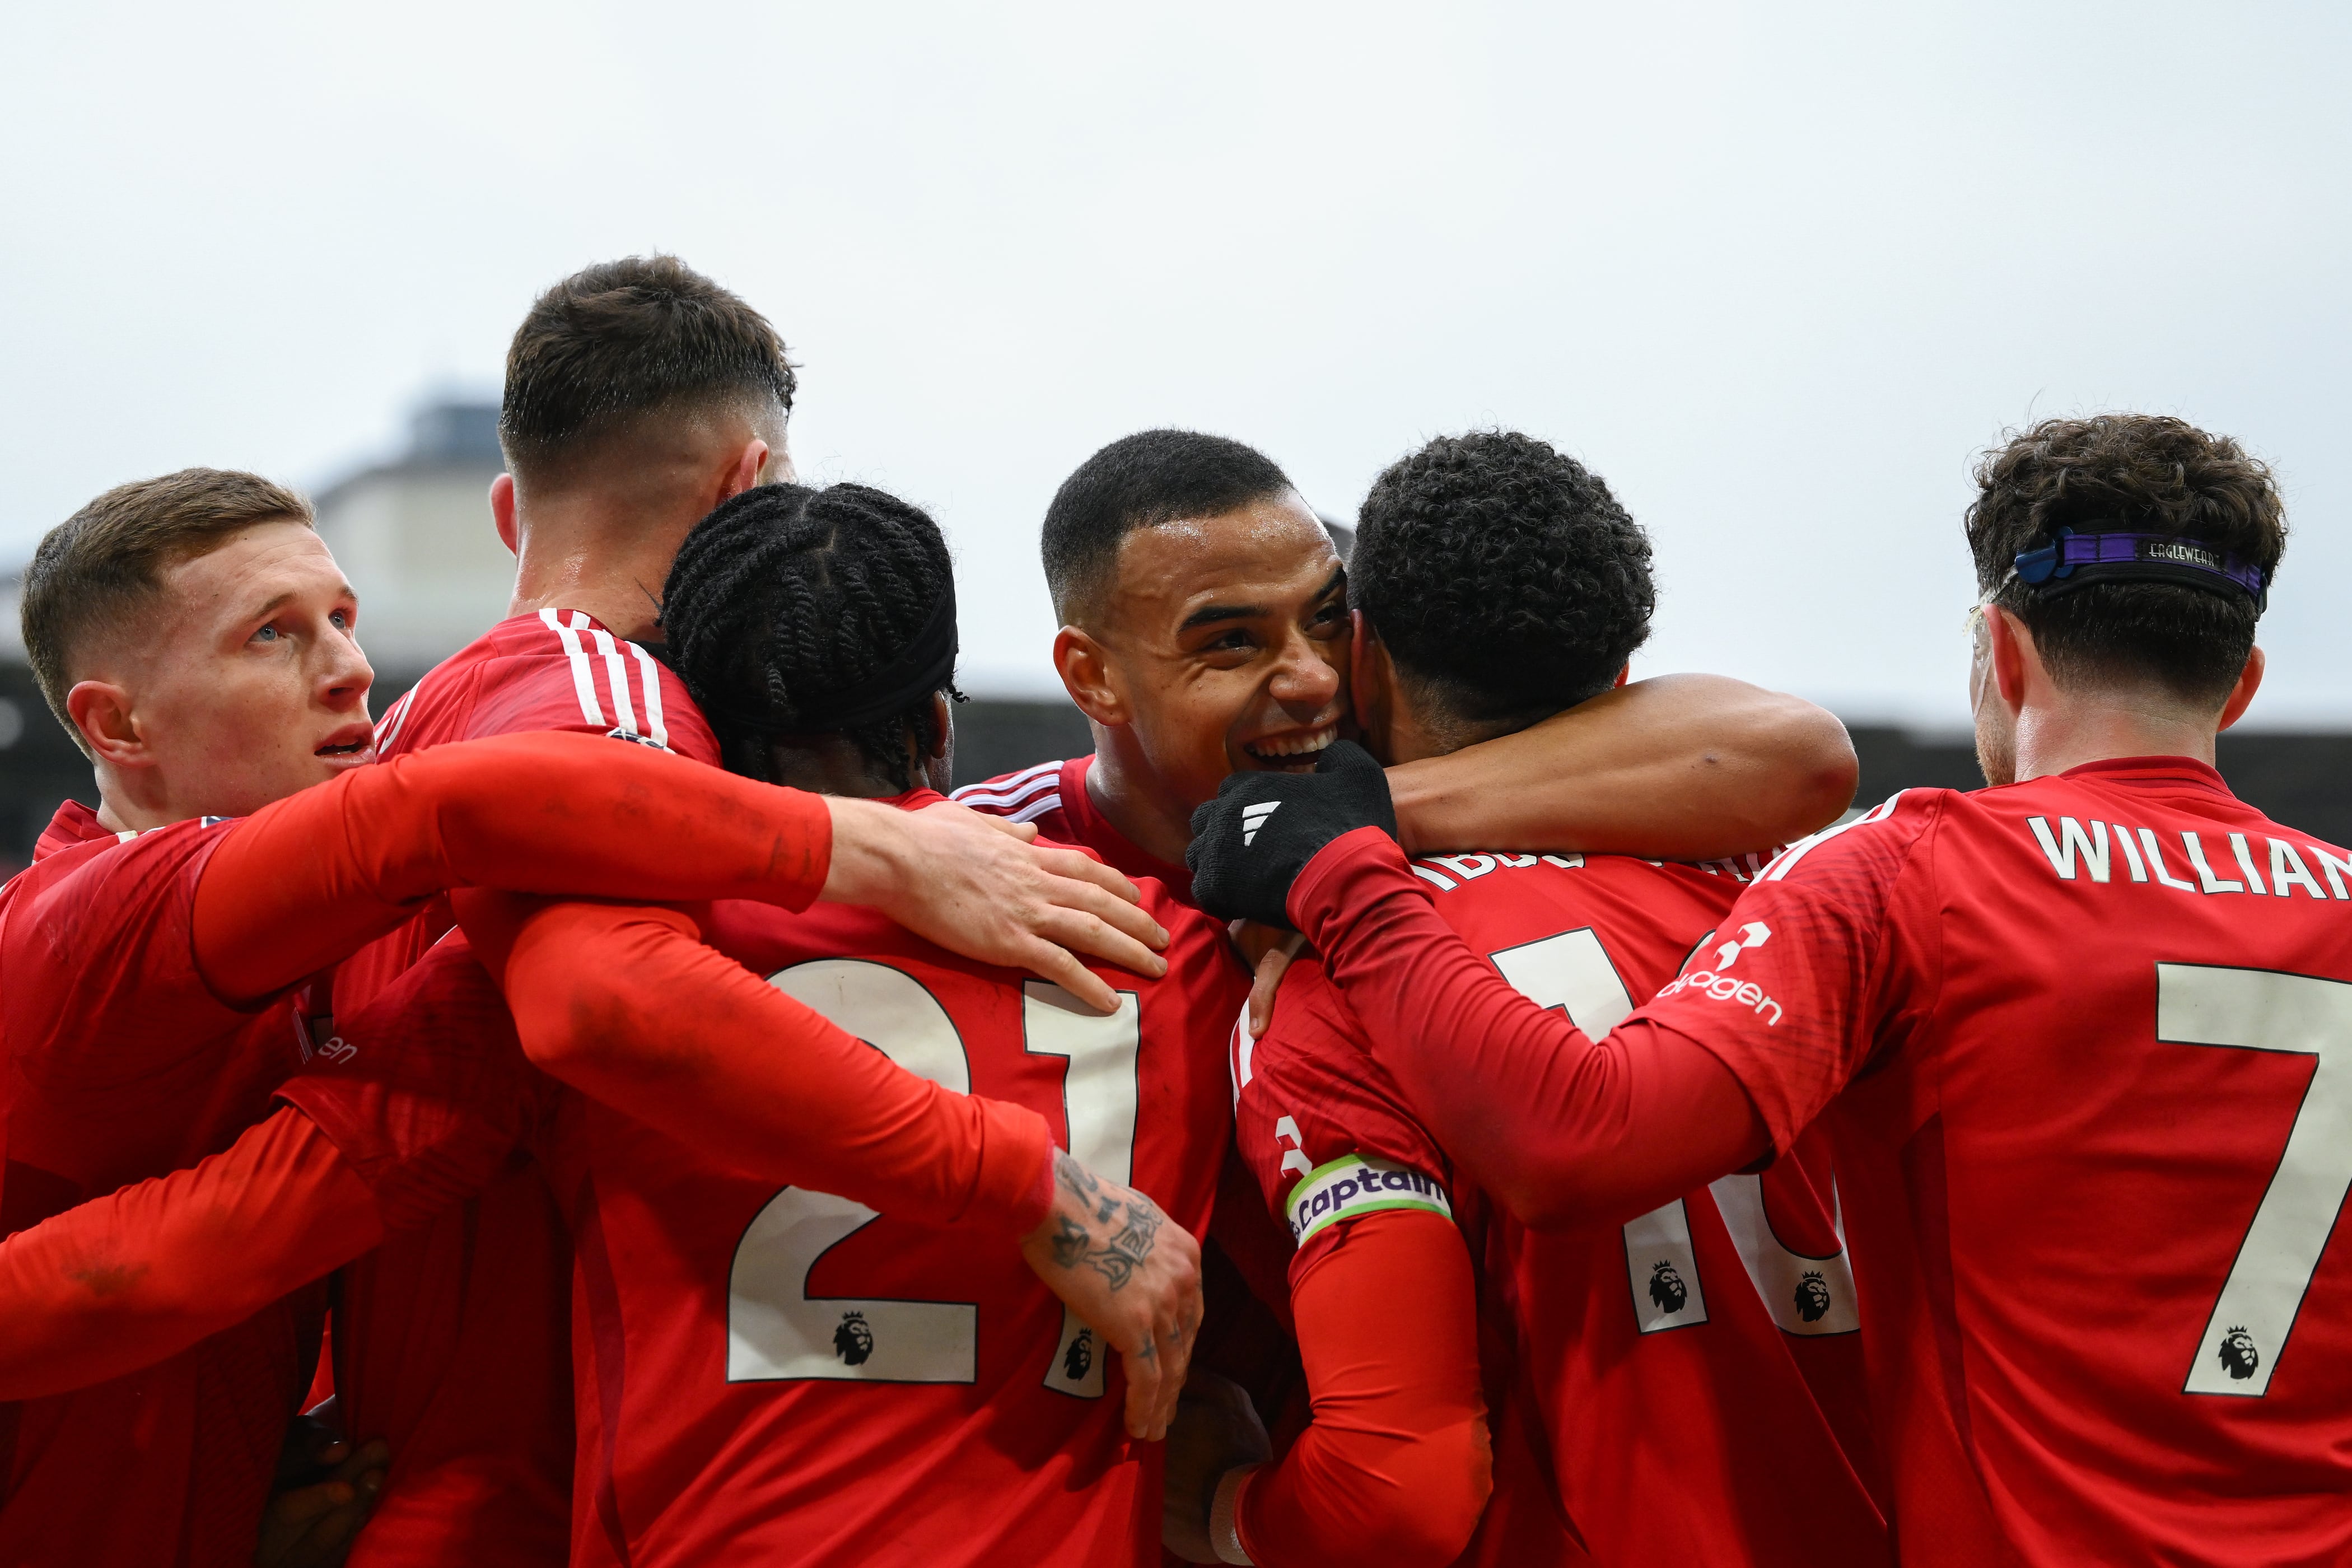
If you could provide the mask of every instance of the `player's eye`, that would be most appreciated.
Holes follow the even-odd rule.
[[[331,624],[340,630],[349,630],[351,624],[350,613],[340,609],[331,613]]]
[[[274,643],[279,639],[279,630],[273,626],[264,626],[257,630],[251,640],[266,644]]]

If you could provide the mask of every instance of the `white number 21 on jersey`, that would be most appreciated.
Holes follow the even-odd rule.
[[[971,1383],[976,1379],[978,1306],[964,1300],[810,1297],[806,1285],[824,1253],[880,1216],[870,1207],[834,1194],[787,1186],[761,1208],[737,1246],[729,1282],[729,1382],[814,1379],[916,1383]],[[1108,1016],[1092,1015],[1057,986],[1033,981],[1024,987],[1024,1049],[1068,1058],[1064,1098],[1073,1152],[1094,1171],[1122,1184],[1129,1180],[1138,1101],[1139,998],[1120,992],[1118,1010]],[[959,1031],[936,997],[912,975],[887,964],[852,959],[824,959],[798,964],[772,975],[770,983],[883,1052],[900,1067],[961,1094],[971,1091],[969,1056]],[[1101,1395],[1103,1358],[1087,1331],[1066,1314],[1063,1333],[1043,1377],[1047,1386],[1082,1396]]]

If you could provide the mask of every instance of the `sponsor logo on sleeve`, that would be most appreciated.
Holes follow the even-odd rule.
[[[1443,1185],[1424,1173],[1392,1161],[1350,1153],[1312,1170],[1293,1190],[1286,1207],[1296,1243],[1301,1245],[1335,1221],[1388,1210],[1420,1210],[1453,1218],[1450,1202]]]
[[[1737,940],[1723,942],[1710,955],[1714,967],[1688,970],[1661,988],[1657,994],[1662,999],[1693,990],[1714,1001],[1735,1003],[1751,1009],[1769,1027],[1777,1026],[1783,1013],[1780,1005],[1758,984],[1724,973],[1736,965],[1744,952],[1767,944],[1772,934],[1767,923],[1755,921],[1741,927]]]

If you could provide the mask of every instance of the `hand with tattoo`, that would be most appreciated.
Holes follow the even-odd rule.
[[[1126,1424],[1131,1436],[1154,1441],[1164,1436],[1181,1394],[1202,1309],[1198,1244],[1182,1227],[1171,1224],[1148,1195],[1102,1180],[1066,1152],[1056,1152],[1054,1205],[1043,1225],[1022,1242],[1024,1258],[1058,1298],[1121,1354],[1127,1381]]]

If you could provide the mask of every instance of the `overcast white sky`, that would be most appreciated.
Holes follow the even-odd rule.
[[[398,442],[407,408],[435,388],[495,391],[506,338],[538,288],[590,259],[666,247],[740,290],[775,320],[804,367],[793,445],[805,475],[881,483],[932,508],[959,552],[969,688],[1037,688],[1053,627],[1034,555],[1036,521],[1059,479],[1104,440],[1152,423],[1213,428],[1264,447],[1325,510],[1350,513],[1376,470],[1430,435],[1500,423],[1546,436],[1602,472],[1657,540],[1664,595],[1642,671],[1713,668],[1807,694],[1855,717],[1961,723],[1967,563],[1956,531],[1972,453],[2028,417],[2114,406],[2168,411],[2240,436],[2278,467],[2297,531],[2264,631],[2273,669],[2257,720],[2352,726],[2352,625],[2327,585],[2352,569],[2347,252],[2352,235],[2352,11],[2248,5],[646,5],[401,4],[11,6],[0,25],[0,550],[10,556],[104,486],[194,462],[248,467],[313,487]]]

